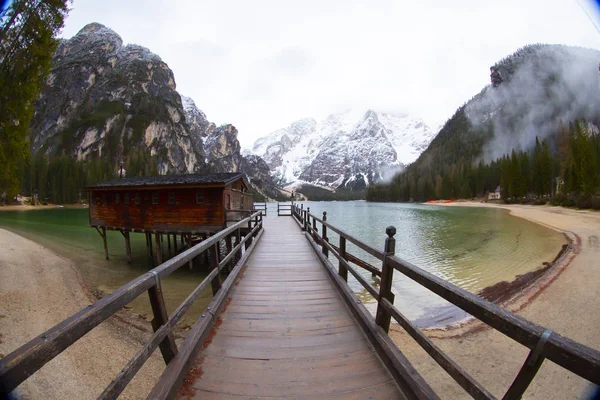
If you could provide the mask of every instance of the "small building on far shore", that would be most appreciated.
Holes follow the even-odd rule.
[[[501,198],[501,187],[499,186],[497,186],[496,190],[492,192],[491,190],[488,195],[488,200],[500,200]]]
[[[254,205],[252,195],[248,192],[249,187],[242,173],[214,173],[210,174],[195,174],[140,177],[127,177],[97,184],[87,187],[89,204],[89,220],[92,227],[96,228],[104,240],[107,260],[109,255],[106,249],[106,230],[120,231],[126,239],[128,258],[130,258],[129,232],[141,232],[150,235],[155,234],[161,240],[160,234],[173,235],[175,241],[178,234],[189,246],[192,235],[208,236],[225,228],[228,224],[242,219],[250,215]]]

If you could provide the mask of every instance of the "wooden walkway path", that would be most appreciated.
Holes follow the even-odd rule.
[[[218,327],[209,344],[200,354],[180,393],[181,398],[224,399],[257,398],[404,399],[392,377],[368,342],[364,334],[342,300],[312,248],[292,218],[270,217],[264,219],[264,235],[231,293],[231,300],[217,322]]]

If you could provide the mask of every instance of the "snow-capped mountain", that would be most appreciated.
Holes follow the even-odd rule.
[[[319,123],[313,119],[305,119],[294,122],[288,127],[274,132],[257,140],[253,145],[252,152],[262,157],[270,167],[274,178],[280,184],[288,184],[299,180],[315,184],[337,188],[343,187],[355,190],[359,190],[382,179],[391,173],[416,160],[425,149],[436,134],[421,119],[406,115],[383,113],[369,110],[365,112],[346,111],[338,114],[332,114]]]

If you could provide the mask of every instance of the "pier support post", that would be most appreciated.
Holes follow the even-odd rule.
[[[162,256],[160,240],[160,234],[156,233],[155,234],[156,254],[156,261],[157,265],[163,264],[162,263]]]
[[[168,255],[170,259],[173,255],[172,256],[171,241],[171,235],[169,234],[167,234],[168,253]]]
[[[128,262],[130,265],[132,261],[131,256],[131,247],[129,231],[125,231],[121,230],[121,234],[124,236],[125,240],[126,248],[126,253]]]
[[[393,267],[388,264],[387,258],[395,254],[395,240],[394,236],[396,233],[396,228],[392,226],[388,226],[386,229],[387,238],[385,240],[384,250],[385,254],[382,265],[382,269],[380,285],[380,293],[379,291],[380,298],[377,309],[376,318],[376,323],[387,333],[389,330],[391,320],[391,316],[381,304],[381,299],[385,298],[393,304],[394,300],[394,294],[392,293]]]
[[[108,260],[109,260],[108,248],[107,245],[106,228],[104,227],[101,228],[101,230],[96,226],[95,228],[102,238],[103,240],[105,255],[105,259]]]
[[[189,250],[192,246],[192,236],[191,232],[188,236],[188,248]],[[194,269],[193,268],[193,259],[191,259],[188,264],[190,270]]]

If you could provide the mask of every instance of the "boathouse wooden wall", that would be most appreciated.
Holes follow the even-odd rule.
[[[90,225],[112,229],[121,229],[135,231],[151,231],[167,233],[180,232],[195,233],[215,231],[222,229],[225,223],[224,187],[172,188],[107,188],[90,191]]]

